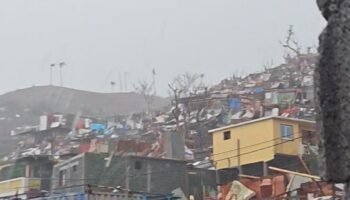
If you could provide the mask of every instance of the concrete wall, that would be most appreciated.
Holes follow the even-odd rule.
[[[129,177],[130,185],[130,189],[136,191],[146,191],[151,193],[164,194],[169,193],[175,189],[180,187],[182,190],[186,190],[187,186],[186,179],[186,162],[182,161],[159,159],[130,157],[129,161],[130,163],[130,179]],[[137,163],[141,163],[141,169],[136,169]],[[183,191],[186,193],[188,191]]]
[[[164,147],[165,153],[166,151],[165,157],[171,159],[179,159],[181,160],[185,158],[185,152],[184,148],[185,144],[183,137],[180,133],[174,132],[170,131],[172,132],[166,132],[162,133]]]
[[[53,172],[52,187],[52,191],[56,193],[61,193],[80,192],[84,192],[85,177],[84,176],[84,159],[83,154],[77,156],[67,160],[54,166]],[[60,178],[59,173],[64,170],[66,174],[66,179],[64,185],[60,185]]]
[[[105,159],[109,156],[105,154],[98,154],[88,153],[74,158],[59,164],[54,167],[53,177],[54,181],[53,186],[53,190],[60,192],[83,192],[85,187],[73,187],[76,185],[85,185],[87,184],[105,186],[120,186],[123,188],[127,188],[132,191],[142,191],[151,193],[162,194],[169,193],[173,190],[179,187],[186,188],[186,162],[166,159],[159,159],[139,157],[123,157],[115,156],[107,168]],[[59,186],[59,171],[67,169],[67,178],[65,186]],[[73,168],[74,165],[79,166],[74,173]]]
[[[127,174],[127,170],[128,162],[127,157],[116,157],[118,156],[113,157],[111,162],[109,166],[106,166],[107,162],[106,158],[108,158],[108,154],[102,154],[87,153],[85,156],[85,167],[84,171],[86,182],[93,185],[112,186],[120,186],[126,189],[127,185],[126,183],[128,175]]]
[[[215,188],[210,184],[215,184],[215,172],[206,173],[206,170],[200,170],[201,174],[194,169],[190,170],[196,172],[197,176],[189,175],[189,167],[185,161],[130,156],[124,157],[118,156],[114,156],[109,166],[106,166],[108,154],[102,154],[86,153],[61,163],[54,167],[54,173],[53,177],[54,181],[53,191],[60,193],[79,192],[84,192],[84,185],[91,184],[94,192],[106,192],[106,188],[110,192],[113,190],[105,187],[97,187],[95,186],[120,187],[131,191],[144,192],[152,194],[169,194],[175,189],[180,188],[187,195],[191,192],[198,196],[203,193],[202,188],[204,183],[212,188]],[[67,169],[67,178],[66,185],[62,186],[58,186],[59,180],[59,171]],[[78,166],[75,172],[72,171],[74,164]],[[194,177],[197,180],[189,180]],[[204,182],[198,182],[199,179]]]

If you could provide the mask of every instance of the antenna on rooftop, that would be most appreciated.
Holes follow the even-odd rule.
[[[116,83],[113,81],[110,82],[111,88],[111,92],[114,92],[114,88]]]
[[[63,82],[62,71],[63,66],[67,65],[66,64],[65,62],[61,62],[59,63],[60,77],[60,86],[62,87],[63,86]]]
[[[52,75],[53,72],[53,68],[55,67],[55,64],[50,64],[50,86],[52,86],[53,73]]]
[[[123,73],[119,72],[119,84],[120,82],[119,88],[120,88],[119,92],[122,92],[123,88],[123,85],[122,74]]]
[[[128,88],[127,89],[128,77],[129,73],[128,72],[124,72],[124,91],[127,92]]]
[[[153,82],[152,83],[154,90],[155,96],[157,94],[156,85],[155,79],[156,77],[156,72],[154,67],[152,70],[152,76]]]

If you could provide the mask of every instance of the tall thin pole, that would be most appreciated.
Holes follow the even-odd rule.
[[[126,180],[125,186],[128,191],[130,190],[130,178],[129,180],[130,174],[130,164],[129,157],[123,159],[126,159],[126,175],[125,182]]]
[[[52,81],[53,75],[52,76],[53,71],[53,67],[55,67],[55,64],[50,64],[50,85],[52,85]]]
[[[152,173],[151,166],[149,162],[149,160],[147,160],[147,192],[150,193],[151,193],[151,187],[152,179],[151,181],[152,177]]]
[[[62,75],[62,66],[60,66],[60,84],[61,88],[63,84]]]
[[[65,64],[64,62],[60,62],[59,65],[60,70],[59,68],[60,72],[60,85],[62,88],[63,84],[62,70],[62,69]]]
[[[113,94],[114,90],[115,82],[113,81],[110,82],[111,86],[111,91]]]
[[[240,143],[240,139],[237,139],[237,162],[239,173],[242,174],[241,162],[241,158],[240,155],[241,157],[240,145],[241,147]]]
[[[119,79],[120,87],[120,91],[118,92],[122,92],[123,91],[123,87],[122,74],[123,73],[119,72]]]
[[[127,92],[127,88],[128,78],[128,72],[124,72],[124,91]]]
[[[155,96],[157,94],[156,85],[155,79],[156,73],[155,68],[153,68],[152,71],[153,85]]]

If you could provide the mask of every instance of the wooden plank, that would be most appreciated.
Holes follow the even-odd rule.
[[[269,167],[270,170],[277,171],[279,172],[291,174],[305,177],[317,180],[318,180],[318,181],[322,179],[318,176],[315,176],[307,174],[296,172],[292,171],[279,168],[273,167]]]
[[[242,178],[256,179],[260,179],[260,177],[247,175],[241,174],[237,175]]]

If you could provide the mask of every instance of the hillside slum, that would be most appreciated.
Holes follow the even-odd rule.
[[[313,75],[317,58],[315,54],[307,54],[296,58],[287,60],[285,64],[271,68],[265,68],[263,72],[251,74],[243,78],[233,76],[233,77],[224,80],[219,84],[210,89],[210,98],[215,99],[220,99],[224,100],[223,106],[226,111],[221,122],[228,124],[249,119],[273,115],[314,120],[315,115],[314,106]]]
[[[208,158],[212,142],[207,130],[268,116],[278,116],[314,120],[315,116],[313,80],[313,75],[317,56],[313,54],[304,54],[296,58],[287,59],[285,64],[276,67],[266,68],[261,72],[242,77],[233,76],[223,80],[218,84],[188,96],[179,98],[172,106],[168,112],[138,113],[127,115],[118,115],[104,119],[95,119],[74,114],[65,115],[61,114],[48,114],[40,117],[40,123],[36,126],[18,127],[10,133],[19,143],[17,149],[3,159],[11,159],[21,155],[42,154],[62,155],[72,153],[95,152],[93,151],[108,152],[114,151],[118,155],[131,155],[174,158],[193,160],[204,160]],[[182,136],[173,133],[180,132]]]
[[[19,143],[15,150],[2,158],[3,163],[31,156],[51,156],[54,160],[55,164],[62,163],[77,155],[102,154],[120,159],[125,158],[132,159],[136,157],[150,159],[156,163],[160,162],[173,163],[177,161],[186,161],[178,165],[183,165],[185,177],[201,173],[190,171],[195,169],[206,170],[203,174],[212,174],[204,182],[201,177],[197,177],[195,186],[201,189],[193,189],[202,195],[200,199],[234,199],[241,194],[242,199],[267,198],[282,199],[287,196],[302,197],[301,199],[316,199],[323,196],[342,196],[343,185],[334,185],[324,182],[304,166],[292,168],[290,172],[270,165],[268,176],[262,175],[256,176],[230,173],[234,169],[218,170],[212,161],[213,147],[212,137],[209,130],[259,119],[266,119],[271,116],[304,120],[303,123],[314,121],[315,115],[313,77],[317,55],[313,54],[304,54],[294,58],[286,59],[286,63],[276,67],[266,68],[261,72],[251,74],[245,77],[232,76],[223,80],[219,84],[205,88],[189,95],[174,98],[167,112],[154,111],[124,115],[117,115],[103,119],[83,116],[79,113],[71,114],[43,114],[38,120],[38,125],[32,126],[18,127],[9,134]],[[187,194],[192,193],[184,188],[180,188]],[[207,181],[209,190],[204,189]],[[185,170],[192,166],[189,173]],[[137,164],[138,168],[142,168],[142,164]],[[317,147],[313,152],[317,154]],[[215,188],[212,184],[220,186]]]

